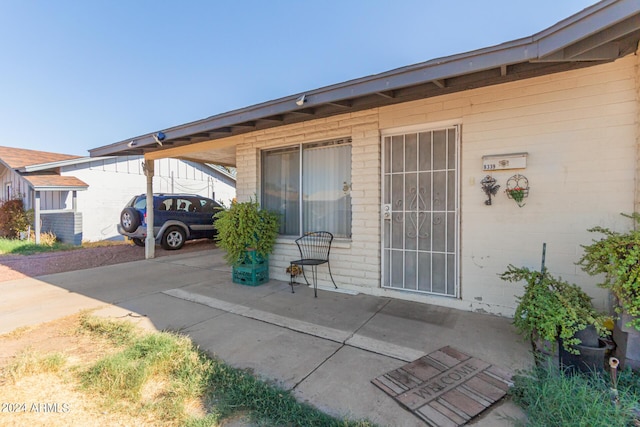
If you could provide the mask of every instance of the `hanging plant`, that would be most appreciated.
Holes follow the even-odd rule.
[[[529,187],[528,180],[525,176],[517,174],[509,178],[507,182],[505,191],[508,197],[516,202],[519,207],[525,206],[524,199],[528,197],[529,191]]]

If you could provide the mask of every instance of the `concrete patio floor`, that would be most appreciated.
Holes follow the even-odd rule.
[[[300,284],[292,294],[288,283],[273,280],[259,287],[248,287],[231,283],[231,269],[226,265],[219,250],[174,255],[152,260],[141,261],[0,283],[3,297],[0,307],[0,334],[24,326],[51,320],[88,308],[99,308],[98,315],[131,319],[148,328],[177,331],[189,335],[198,346],[234,366],[250,370],[260,377],[293,391],[297,398],[333,415],[357,419],[366,418],[383,426],[425,426],[422,421],[403,408],[369,381],[444,346],[451,346],[482,360],[512,372],[530,366],[532,359],[528,347],[515,332],[510,319],[394,299],[319,290],[318,298],[313,298],[313,290]],[[485,426],[513,425],[513,420],[523,418],[522,412],[506,398],[468,425]]]

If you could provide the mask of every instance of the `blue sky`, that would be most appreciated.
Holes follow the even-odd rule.
[[[0,0],[0,131],[3,136],[0,145],[88,156],[86,150],[250,105],[440,57],[469,51],[532,35],[593,4],[596,0],[405,0],[325,0],[185,1],[147,0]]]

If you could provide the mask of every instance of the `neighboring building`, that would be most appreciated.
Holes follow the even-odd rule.
[[[621,229],[632,225],[619,214],[640,208],[640,51],[640,3],[636,0],[605,0],[535,35],[488,48],[434,60],[282,98],[161,131],[172,145],[157,146],[153,133],[134,138],[91,150],[91,156],[143,154],[148,162],[170,157],[236,165],[239,201],[257,195],[263,206],[281,212],[284,221],[275,252],[270,258],[271,277],[287,281],[285,269],[297,255],[294,238],[309,230],[327,229],[337,235],[331,253],[331,270],[339,287],[372,294],[512,316],[523,287],[500,281],[498,276],[510,264],[540,269],[543,242],[547,242],[546,265],[552,273],[583,286],[599,308],[608,306],[607,294],[574,264],[593,237],[586,229],[598,225]],[[507,197],[504,190],[511,186],[525,187],[529,184],[523,208]],[[501,186],[489,206],[482,184],[488,175]],[[321,283],[330,284],[326,268],[319,270]],[[455,321],[434,314],[435,322]]]
[[[26,208],[35,210],[41,221],[43,231],[53,231],[61,240],[78,244],[82,241],[93,241],[111,239],[122,239],[116,229],[121,209],[134,195],[145,193],[146,187],[142,156],[90,158],[9,147],[0,147],[0,184],[3,191],[0,199],[5,200],[22,196]],[[155,165],[154,188],[156,192],[171,193],[190,193],[214,198],[228,206],[235,195],[235,177],[222,167],[174,159],[164,159]]]

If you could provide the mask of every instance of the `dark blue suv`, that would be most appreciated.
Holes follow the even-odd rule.
[[[154,233],[156,240],[160,242],[163,248],[171,250],[180,249],[186,240],[202,238],[213,238],[216,233],[213,216],[222,206],[211,199],[197,195],[181,194],[154,194]],[[137,246],[144,246],[147,233],[147,213],[146,194],[133,197],[127,204],[120,215],[120,222],[117,227],[119,233],[132,239]]]

